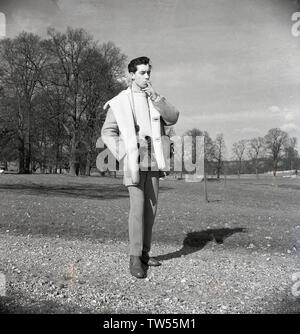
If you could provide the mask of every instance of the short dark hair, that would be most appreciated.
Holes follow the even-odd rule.
[[[131,73],[135,73],[137,70],[137,66],[140,65],[149,65],[151,70],[152,65],[150,63],[150,59],[148,57],[142,56],[143,57],[139,57],[132,60],[130,62],[128,65],[128,72]]]

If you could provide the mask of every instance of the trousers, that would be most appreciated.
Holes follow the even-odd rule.
[[[129,248],[130,255],[141,256],[143,252],[149,252],[151,248],[152,232],[157,209],[159,186],[159,171],[140,171],[140,181],[138,185],[131,185],[127,187],[129,192],[130,201],[129,220]]]

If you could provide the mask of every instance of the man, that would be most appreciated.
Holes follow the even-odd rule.
[[[154,258],[149,257],[149,253],[151,248],[152,230],[156,213],[159,187],[159,178],[167,167],[167,158],[168,150],[164,135],[164,126],[176,124],[179,114],[177,110],[155,91],[150,82],[151,66],[149,58],[145,57],[139,57],[131,61],[128,66],[131,82],[128,88],[106,103],[105,108],[109,107],[105,122],[102,128],[102,139],[115,157],[120,161],[124,158],[124,183],[128,188],[130,199],[129,226],[130,260],[130,273],[136,278],[146,278],[148,266],[158,266],[162,264]]]

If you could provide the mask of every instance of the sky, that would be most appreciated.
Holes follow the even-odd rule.
[[[61,31],[65,31],[68,26],[85,28],[99,43],[113,41],[129,59],[144,55],[150,57],[153,67],[151,80],[155,89],[180,110],[180,117],[174,131],[179,135],[192,128],[208,131],[213,139],[220,133],[224,134],[228,157],[230,157],[232,145],[236,141],[265,135],[270,128],[279,127],[300,140],[300,37],[292,33],[292,14],[300,11],[299,1],[292,0],[119,0],[0,0],[0,11],[6,15],[6,36],[12,37],[24,30],[46,36],[47,27],[52,26]]]

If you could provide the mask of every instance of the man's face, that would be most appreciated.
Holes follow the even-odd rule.
[[[149,81],[151,72],[150,66],[148,63],[147,65],[141,64],[142,65],[137,65],[137,71],[134,73],[132,73],[132,78],[136,85],[142,89],[146,88]]]

